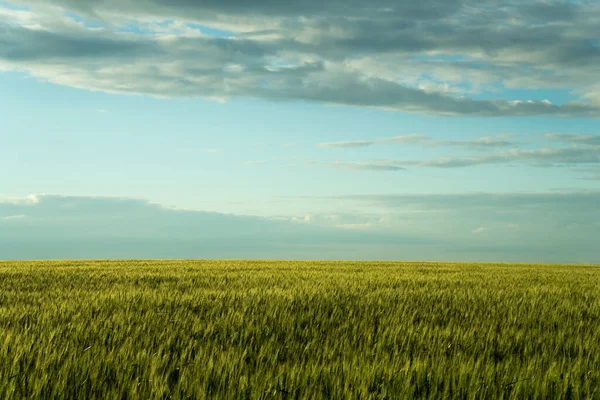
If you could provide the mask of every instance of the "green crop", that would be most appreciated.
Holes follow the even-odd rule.
[[[324,398],[388,399],[405,398],[600,398],[600,267],[594,266],[361,262],[207,261],[61,261],[52,262],[0,262],[0,398],[120,399],[187,398],[195,399]]]

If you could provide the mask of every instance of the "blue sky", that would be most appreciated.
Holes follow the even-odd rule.
[[[597,77],[600,54],[600,4],[570,1],[478,2],[464,0],[411,2],[378,0],[369,5],[334,0],[275,6],[272,2],[214,2],[108,1],[96,4],[77,0],[18,0],[0,3],[0,234],[0,258],[209,257],[472,260],[501,261],[600,262],[593,237],[599,232],[600,166],[600,88]]]

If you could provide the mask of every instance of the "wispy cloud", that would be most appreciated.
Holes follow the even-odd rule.
[[[393,210],[427,210],[446,211],[461,210],[465,212],[484,209],[501,211],[502,213],[521,212],[529,212],[533,210],[545,215],[549,209],[567,209],[571,211],[575,210],[583,214],[591,214],[596,215],[600,210],[597,206],[600,202],[600,192],[591,190],[557,190],[545,192],[489,193],[481,192],[466,193],[414,194],[349,195],[325,197],[321,198],[337,202],[346,200],[374,205],[380,205]],[[600,219],[594,221],[595,224],[600,224]]]
[[[373,227],[373,224],[369,223],[362,223],[358,224],[343,224],[335,225],[339,228],[353,230],[362,230],[369,229]]]
[[[335,142],[319,143],[316,147],[323,148],[352,148],[365,147],[372,146],[378,142],[375,140],[362,140],[360,141],[349,141]]]
[[[541,167],[552,167],[563,166],[567,167],[575,165],[600,164],[600,146],[584,146],[582,147],[550,148],[530,149],[515,149],[477,156],[466,156],[448,157],[426,160],[373,160],[365,162],[348,162],[342,161],[322,163],[331,167],[360,170],[385,171],[403,170],[410,167],[421,168],[460,168],[484,165],[519,164]]]
[[[361,171],[402,171],[406,169],[406,168],[397,165],[391,164],[384,162],[380,163],[356,162],[334,162],[326,164],[330,166],[330,167]]]
[[[583,173],[584,175],[583,179],[590,180],[596,180],[600,181],[600,166],[590,166],[592,167],[576,168],[572,169],[577,172]]]
[[[550,140],[570,143],[584,145],[600,146],[600,134],[596,135],[588,134],[545,134],[544,137]]]
[[[5,216],[1,218],[6,221],[18,220],[25,219],[26,217],[26,215],[19,214],[21,215],[15,215]]]
[[[524,150],[512,150],[474,157],[450,157],[433,160],[417,161],[401,161],[397,163],[400,165],[407,165],[421,167],[446,168],[465,167],[490,164],[506,164],[517,163],[536,166],[548,166],[582,164],[595,164],[600,163],[600,146],[593,146],[589,147],[547,148]]]
[[[353,141],[333,142],[320,143],[316,146],[320,148],[349,148],[366,147],[378,144],[383,145],[387,144],[398,145],[409,145],[427,147],[441,147],[445,146],[462,148],[472,150],[482,150],[495,149],[514,146],[518,146],[518,142],[508,140],[515,135],[503,135],[492,137],[484,137],[468,140],[438,140],[425,135],[414,134],[368,140]]]

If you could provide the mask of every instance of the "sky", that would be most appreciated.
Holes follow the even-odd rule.
[[[600,263],[600,5],[597,1],[401,0],[309,0],[301,2],[222,0],[193,1],[131,0],[0,0],[0,259],[137,258],[212,258],[349,259]]]

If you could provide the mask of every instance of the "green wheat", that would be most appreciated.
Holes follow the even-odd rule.
[[[233,261],[60,261],[52,262],[0,262],[0,398],[69,399],[132,399],[189,398],[196,399],[325,398],[388,399],[403,398],[600,398],[600,268],[596,266],[573,266],[437,263]]]

